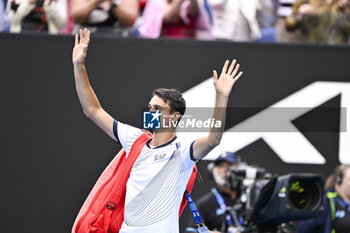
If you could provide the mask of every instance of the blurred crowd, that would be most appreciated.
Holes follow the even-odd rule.
[[[93,33],[105,34],[120,37],[131,37],[154,38],[166,37],[175,38],[192,38],[206,40],[251,41],[276,42],[312,42],[334,44],[349,44],[350,24],[350,0],[0,0],[0,31],[14,33],[72,34],[77,32],[80,28],[86,27]]]

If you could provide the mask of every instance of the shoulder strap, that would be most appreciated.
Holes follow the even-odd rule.
[[[187,184],[186,189],[189,192],[187,193],[191,193],[195,182],[198,175],[199,176],[200,176],[199,171],[198,173],[197,167],[198,166],[194,165],[191,175]],[[179,217],[180,217],[187,204],[188,201],[185,194],[184,192],[183,197],[180,207],[179,213]]]
[[[122,165],[121,163],[120,171],[118,175],[118,182],[116,182],[113,188],[110,196],[109,201],[113,203],[117,203],[120,196],[123,192],[125,190],[125,186],[129,177],[131,170],[132,167],[141,152],[142,149],[145,145],[148,140],[152,138],[152,135],[147,131],[146,131],[134,142],[131,148],[128,156],[126,160]]]
[[[202,219],[198,210],[193,200],[188,192],[187,188],[185,191],[185,195],[188,201],[189,207],[192,213],[192,215],[194,219],[195,223],[197,227],[197,231],[200,233],[209,233],[209,231],[207,227],[205,225],[203,219]]]
[[[126,188],[126,184],[130,174],[131,169],[133,165],[146,143],[152,136],[147,132],[145,132],[134,142],[127,158],[124,157],[117,168],[114,177],[116,178],[113,186],[103,208],[96,217],[92,223],[90,227],[88,232],[101,233],[107,232],[111,224],[111,220],[114,222],[112,224],[115,230],[110,232],[119,232],[123,219],[125,199]],[[112,216],[113,213],[115,217]]]

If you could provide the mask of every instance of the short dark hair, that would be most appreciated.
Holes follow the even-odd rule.
[[[173,112],[177,111],[178,112],[182,115],[180,116],[184,115],[186,108],[186,103],[180,91],[174,88],[169,89],[165,88],[158,88],[154,90],[153,91],[152,96],[157,96],[164,100],[169,106],[170,107],[170,111]]]

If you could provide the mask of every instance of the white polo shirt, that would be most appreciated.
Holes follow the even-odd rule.
[[[146,143],[132,168],[126,187],[126,195],[124,217],[124,221],[121,228],[120,233],[128,233],[132,232],[143,233],[153,233],[158,232],[175,233],[179,233],[179,210],[182,198],[188,181],[191,175],[192,169],[195,164],[193,157],[193,142],[180,141],[177,137],[164,145],[152,148]],[[143,132],[142,130],[116,121],[113,128],[115,137],[120,143],[128,155],[132,145]]]

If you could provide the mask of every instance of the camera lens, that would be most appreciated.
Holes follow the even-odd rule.
[[[294,179],[290,181],[289,192],[289,197],[290,201],[294,208],[301,210],[312,210],[317,206],[319,201],[323,197],[320,197],[320,193],[321,193],[317,184],[318,183],[316,183],[309,179]]]

